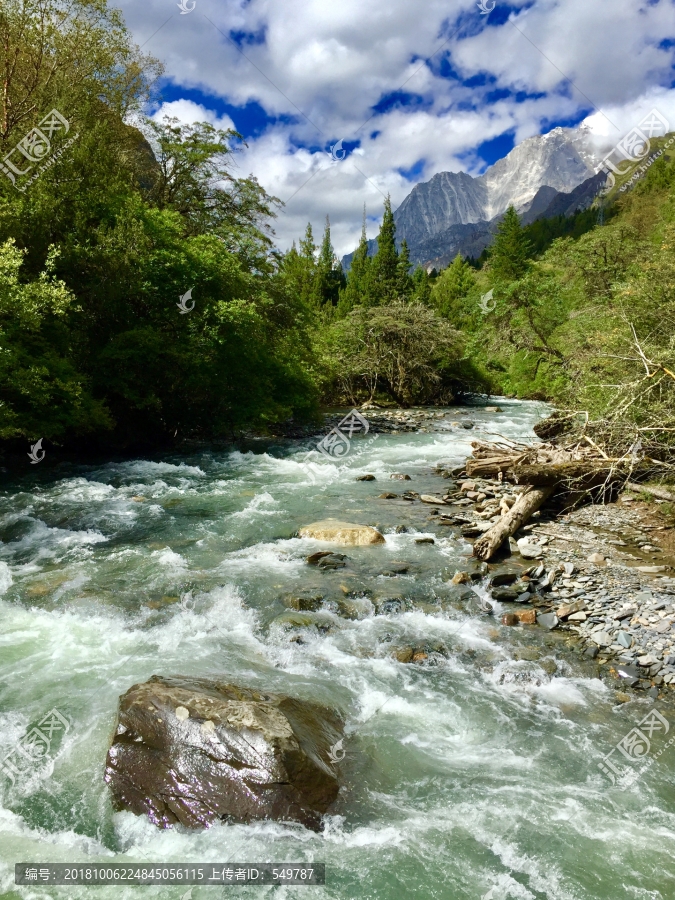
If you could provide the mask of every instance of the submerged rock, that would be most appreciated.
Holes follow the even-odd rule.
[[[344,522],[330,518],[318,522],[312,523],[301,528],[299,532],[300,537],[332,542],[338,544],[359,546],[386,542],[384,536],[374,528],[369,526]]]
[[[116,731],[107,759],[105,778],[111,790],[114,809],[147,815],[154,824],[165,828],[178,823],[191,828],[206,827],[218,820],[245,822],[263,819],[297,821],[318,831],[321,817],[335,799],[339,788],[335,773],[328,763],[330,749],[342,735],[343,721],[336,711],[282,695],[265,693],[215,680],[153,676],[149,681],[133,686],[120,698]]]

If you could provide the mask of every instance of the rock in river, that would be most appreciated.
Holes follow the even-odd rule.
[[[331,518],[310,524],[301,528],[299,532],[300,537],[308,538],[346,545],[366,545],[386,542],[384,536],[374,528],[369,526],[344,522]]]
[[[166,827],[179,823],[192,828],[206,827],[218,820],[249,822],[256,820],[297,821],[318,831],[322,815],[338,795],[338,780],[328,762],[330,749],[342,735],[343,721],[337,712],[305,701],[206,679],[153,676],[149,681],[132,686],[120,699],[116,732],[107,759],[105,779],[111,789],[114,808],[147,815],[157,826]]]

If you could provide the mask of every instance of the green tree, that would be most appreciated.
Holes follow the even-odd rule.
[[[458,253],[452,263],[441,274],[437,279],[432,290],[432,302],[440,314],[451,321],[457,328],[467,325],[468,305],[464,302],[475,286],[476,283],[472,268]]]
[[[531,255],[531,248],[529,242],[523,233],[519,217],[514,207],[510,205],[499,225],[494,243],[490,249],[490,267],[494,277],[499,280],[507,282],[516,280],[524,275],[528,267],[528,261]]]
[[[384,305],[394,302],[398,299],[400,283],[399,257],[395,242],[396,229],[389,196],[385,199],[384,208],[384,215],[377,240],[378,244],[378,249],[372,261],[368,287],[367,301],[368,305]]]
[[[410,273],[411,264],[408,245],[405,239],[402,242],[398,260],[398,282],[397,286],[398,292],[398,298],[405,299],[409,299],[412,297],[414,288],[413,279]]]
[[[318,258],[316,278],[317,279],[316,294],[321,305],[337,306],[340,291],[344,284],[344,277],[341,264],[337,259],[331,242],[330,225],[329,217],[327,215],[323,238]]]
[[[366,209],[364,204],[361,236],[346,277],[346,283],[340,294],[340,298],[338,306],[338,315],[344,316],[358,305],[362,304],[369,291],[369,281],[372,262],[372,258],[368,254],[368,245],[366,229]]]

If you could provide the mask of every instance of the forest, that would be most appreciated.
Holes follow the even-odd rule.
[[[273,227],[282,205],[253,178],[234,175],[242,136],[204,123],[187,126],[169,118],[158,124],[143,113],[157,97],[162,65],[136,48],[120,15],[103,0],[50,1],[51,15],[34,16],[38,3],[9,1],[0,11],[3,89],[0,104],[0,440],[5,453],[40,438],[65,447],[126,450],[192,439],[231,439],[253,429],[263,434],[289,423],[317,423],[322,407],[371,403],[402,406],[460,403],[477,394],[549,400],[604,449],[622,453],[637,445],[657,457],[668,453],[675,432],[673,320],[675,312],[675,161],[667,152],[626,192],[619,183],[590,210],[522,227],[513,207],[506,212],[492,246],[479,261],[457,259],[441,272],[411,267],[406,244],[397,249],[391,203],[386,199],[376,255],[368,257],[365,225],[349,271],[344,273],[332,247],[328,218],[318,246],[311,227],[286,254],[276,248]]]

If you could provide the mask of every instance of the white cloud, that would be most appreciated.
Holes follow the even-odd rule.
[[[219,117],[214,111],[207,108],[188,99],[181,99],[163,103],[151,118],[160,123],[164,117],[177,118],[181,124],[193,124],[199,122],[207,122],[217,128],[223,130],[232,129],[236,130],[232,119],[226,114]]]
[[[195,12],[167,20],[166,0],[117,0],[138,42],[163,61],[172,83],[220,97],[236,107],[255,101],[272,117],[284,117],[248,140],[249,148],[238,156],[241,173],[253,172],[270,192],[289,202],[274,226],[282,249],[303,233],[308,218],[319,233],[326,214],[330,213],[334,242],[339,253],[352,250],[358,237],[364,200],[370,214],[381,214],[383,193],[389,192],[396,207],[413,186],[401,173],[422,160],[421,181],[442,170],[478,172],[485,166],[474,151],[483,142],[512,131],[517,142],[548,127],[547,123],[578,119],[581,112],[596,108],[587,121],[600,143],[614,143],[655,106],[675,126],[675,91],[671,88],[673,49],[665,39],[675,37],[675,20],[669,0],[636,5],[635,0],[613,0],[612,6],[580,0],[541,0],[497,26],[495,16],[481,16],[475,0],[425,0],[423,6],[406,0],[345,0],[332,4],[319,0],[219,0],[218,5],[196,0]],[[176,100],[161,108],[183,121],[207,120],[220,127],[230,127],[230,120],[190,100]],[[421,97],[421,105],[395,106],[377,114],[361,127],[381,98],[396,92],[405,81],[404,90]],[[362,140],[359,151],[338,164],[322,151],[337,139]],[[453,36],[429,66],[425,63],[461,21],[461,40]],[[236,47],[227,37],[230,32],[258,36]],[[527,0],[511,0],[511,6],[524,6]],[[443,61],[459,78],[448,77]]]

